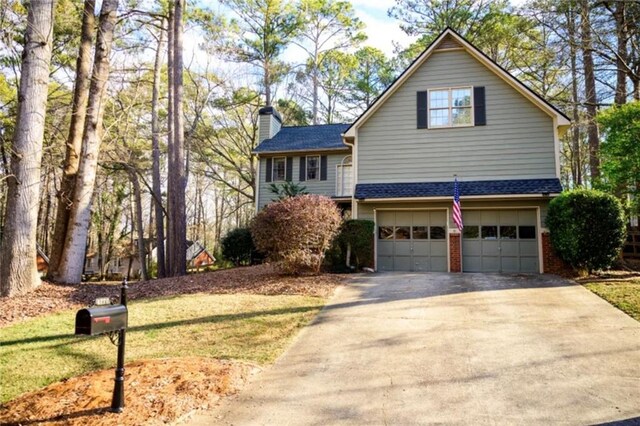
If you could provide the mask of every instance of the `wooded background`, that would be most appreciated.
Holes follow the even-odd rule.
[[[215,254],[226,231],[247,224],[254,213],[256,162],[251,153],[257,142],[257,110],[264,105],[274,105],[283,115],[285,126],[345,122],[356,118],[447,25],[454,28],[500,65],[571,117],[573,125],[562,141],[562,182],[565,188],[596,186],[609,178],[602,175],[598,111],[640,99],[640,1],[539,0],[513,5],[506,1],[472,0],[396,0],[387,17],[416,41],[408,46],[396,43],[393,57],[367,42],[364,25],[348,0],[259,0],[179,1],[60,0],[0,1],[0,217],[2,244],[0,275],[2,296],[23,293],[38,283],[34,263],[36,243],[50,259],[49,279],[60,282],[80,282],[87,253],[96,258],[98,275],[105,277],[110,262],[147,255],[152,247],[159,247],[158,262],[141,269],[143,277],[180,275],[186,273],[186,240],[198,241]]]

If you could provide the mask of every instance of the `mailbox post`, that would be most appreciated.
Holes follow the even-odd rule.
[[[124,370],[125,346],[126,330],[128,323],[127,296],[127,281],[124,279],[121,287],[120,304],[116,305],[96,306],[78,311],[76,315],[75,335],[97,335],[108,334],[112,342],[118,346],[118,355],[112,400],[110,411],[117,413],[123,412],[124,406]]]
[[[113,389],[112,403],[110,411],[115,413],[119,413],[123,412],[124,406],[124,374],[125,370],[124,367],[125,349],[126,327],[124,327],[118,331],[119,334],[118,339],[118,351],[117,366],[115,372],[114,391]],[[126,279],[122,282],[120,304],[126,308],[127,304],[127,290],[128,288]]]

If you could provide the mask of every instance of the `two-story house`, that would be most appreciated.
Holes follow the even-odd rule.
[[[259,159],[259,181],[256,208],[261,208],[274,197],[268,190],[270,183],[287,181],[302,182],[308,192],[329,195],[350,212],[353,218],[368,219],[375,221],[375,269],[379,271],[521,272],[526,273],[553,272],[554,261],[544,220],[549,201],[562,190],[560,183],[559,139],[571,123],[565,115],[495,63],[453,30],[447,29],[385,90],[371,106],[351,124],[285,127],[273,107],[263,108],[260,113],[260,143],[255,152]],[[459,182],[464,227],[460,232],[451,217],[455,175]]]

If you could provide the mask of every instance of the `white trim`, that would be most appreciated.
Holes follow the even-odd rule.
[[[555,156],[554,154],[556,175],[559,180],[561,176],[560,151],[561,147],[560,143],[558,127],[557,122],[557,118],[554,118],[553,123],[554,146]]]
[[[475,126],[475,115],[474,111],[475,109],[473,92],[474,94],[474,86],[453,86],[449,87],[439,87],[427,89],[427,129],[443,129],[450,128],[473,127]],[[430,96],[432,91],[448,91],[448,111],[449,125],[444,125],[436,126],[431,124],[431,117]],[[470,106],[456,107],[455,108],[467,108],[471,110],[470,118],[472,118],[470,124],[453,125],[453,116],[452,112],[455,107],[452,104],[452,91],[461,89],[470,89]],[[436,110],[443,110],[446,108],[432,108]]]
[[[451,234],[449,225],[450,211],[449,207],[447,207],[446,210],[446,223],[447,255],[447,272],[451,274],[451,245],[450,234]]]
[[[413,63],[375,103],[372,107],[359,117],[352,125],[344,135],[347,137],[354,137],[357,129],[363,125],[380,107],[380,106],[402,86],[430,56],[434,52],[438,51],[437,46],[446,36],[450,36],[460,44],[464,50],[488,68],[551,117],[556,119],[555,126],[568,126],[572,123],[548,103],[539,98],[526,86],[510,74],[485,57],[474,47],[465,40],[450,29],[446,29],[440,35]]]
[[[543,200],[550,199],[560,194],[558,193],[549,193],[549,195],[535,194],[507,195],[490,195],[468,196],[460,196],[461,201],[464,200],[470,201],[477,200],[492,200],[517,199],[535,199],[537,198]],[[426,197],[404,198],[372,198],[358,199],[359,202],[366,202],[370,203],[377,202],[393,202],[397,201],[406,202],[422,202],[450,201],[454,198],[451,196],[444,196],[440,197]]]
[[[544,273],[543,256],[542,236],[541,215],[541,211],[540,207],[536,207],[536,215],[538,240],[539,262],[539,272],[540,274]]]
[[[255,198],[255,213],[256,215],[259,211],[259,200],[260,200],[259,196],[260,192],[259,192],[261,181],[260,166],[261,160],[258,155],[257,159],[256,176],[255,183],[256,181]]]
[[[377,209],[373,208],[374,218],[374,271],[378,272],[377,263],[377,256],[378,248],[377,250],[378,242],[378,235],[377,214]]]
[[[317,154],[313,154],[315,155],[306,155],[305,158],[305,181],[312,181],[310,182],[320,181],[321,167],[321,155]],[[308,175],[309,167],[308,161],[310,157],[316,157],[317,159],[316,174],[316,178],[312,179],[309,179]]]
[[[352,145],[352,150],[353,178],[353,182],[354,188],[352,198],[352,216],[354,219],[358,219],[359,213],[359,201],[355,197],[355,188],[358,183],[359,179],[359,166],[358,168],[359,154],[358,156],[359,145],[358,141],[359,133],[356,128],[353,133],[354,133],[354,141]]]
[[[350,153],[342,158],[341,162],[335,166],[336,170],[335,171],[336,180],[335,185],[335,197],[346,197],[353,198],[355,184],[354,186],[353,167],[353,155]],[[342,194],[342,190],[344,187],[344,170],[345,166],[351,166],[351,188],[348,190],[352,193],[348,195]],[[350,163],[345,163],[345,160],[350,157],[351,157]],[[342,169],[341,170],[341,175],[339,180],[338,170]]]
[[[285,156],[278,156],[272,158],[271,183],[281,182],[286,182],[287,161],[287,157]],[[275,170],[276,162],[277,159],[284,159],[284,166],[285,164],[284,173],[284,178],[281,180],[276,178]]]

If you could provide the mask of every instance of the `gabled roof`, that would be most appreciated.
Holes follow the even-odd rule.
[[[451,28],[447,27],[403,72],[351,125],[344,133],[344,138],[355,137],[355,130],[365,123],[372,114],[410,77],[417,71],[446,38],[448,43],[452,41],[458,44],[468,53],[492,71],[542,110],[553,118],[558,127],[565,127],[570,125],[570,119],[558,109],[519,80],[495,62]]]
[[[321,125],[286,127],[281,128],[273,138],[263,140],[254,150],[255,153],[276,153],[298,151],[310,151],[343,150],[350,148],[343,143],[341,135],[349,126],[349,124],[328,124]]]
[[[562,187],[558,178],[545,179],[503,180],[475,181],[459,181],[460,197],[472,196],[529,195],[556,194],[562,192]],[[454,184],[452,180],[447,182],[391,183],[356,184],[355,199],[419,198],[438,197],[452,197],[454,192]]]

